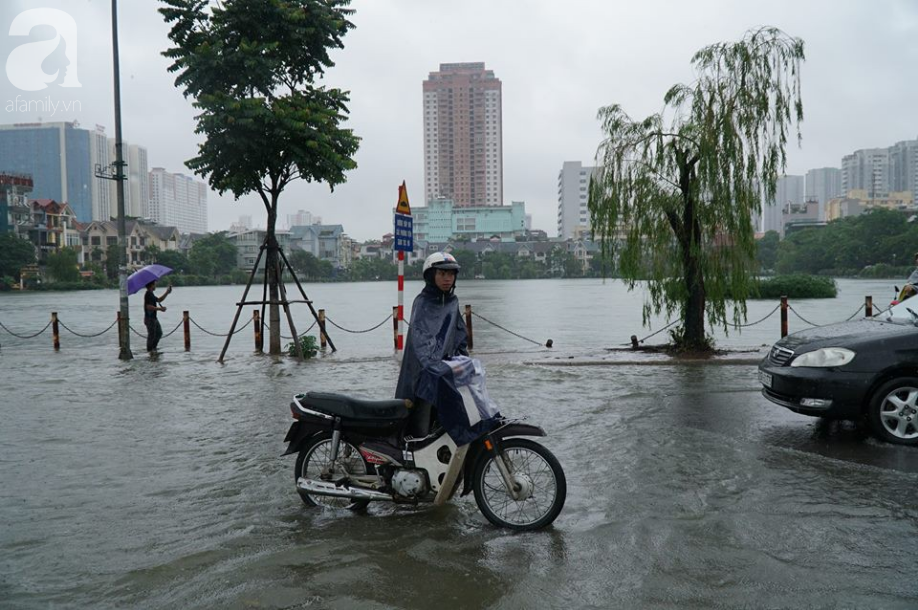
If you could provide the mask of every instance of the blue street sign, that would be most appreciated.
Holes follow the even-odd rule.
[[[413,220],[412,216],[405,214],[395,213],[394,228],[394,250],[409,252],[413,251]]]

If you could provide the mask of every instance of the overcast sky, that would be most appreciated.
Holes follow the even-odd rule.
[[[602,134],[595,116],[599,107],[619,102],[634,119],[659,111],[665,91],[676,82],[691,82],[690,58],[696,50],[711,43],[739,39],[748,28],[772,24],[805,41],[807,60],[803,67],[803,147],[790,146],[787,174],[802,174],[814,167],[839,166],[841,157],[857,149],[888,146],[902,140],[918,138],[918,0],[735,1],[498,0],[354,0],[354,30],[347,35],[325,82],[351,91],[350,125],[362,139],[355,171],[332,194],[325,185],[294,183],[282,194],[279,228],[284,227],[286,215],[301,209],[322,217],[324,223],[340,223],[355,240],[377,239],[391,230],[398,185],[405,179],[412,205],[423,205],[422,122],[422,81],[442,63],[483,61],[503,83],[504,202],[524,201],[535,227],[556,235],[557,177],[563,161],[578,160],[591,165]],[[120,0],[119,9],[124,141],[148,147],[150,166],[191,175],[183,163],[197,152],[193,108],[174,85],[161,52],[170,44],[156,0]],[[80,86],[29,92],[16,88],[5,74],[0,74],[0,123],[77,119],[85,127],[101,125],[114,135],[109,0],[0,0],[0,57],[7,58],[16,46],[54,34],[50,29],[32,31],[32,38],[7,36],[14,17],[28,8],[55,7],[74,17],[78,35],[76,68]],[[266,214],[257,194],[238,200],[209,193],[209,229],[224,230],[242,215],[251,215],[255,226],[264,226]],[[20,99],[79,102],[79,110],[48,112],[10,110],[9,101]]]

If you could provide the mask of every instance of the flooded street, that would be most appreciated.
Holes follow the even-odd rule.
[[[3,389],[0,398],[0,608],[827,608],[915,608],[918,604],[918,451],[878,442],[853,422],[825,423],[787,411],[761,398],[753,364],[563,365],[648,332],[640,327],[640,298],[617,287],[585,282],[460,282],[460,301],[525,337],[555,340],[550,352],[475,319],[476,354],[487,368],[489,391],[505,415],[528,418],[549,432],[543,441],[562,461],[568,480],[567,504],[553,527],[538,533],[516,534],[490,526],[469,496],[437,509],[373,505],[364,513],[306,509],[293,489],[293,456],[282,458],[291,395],[310,389],[384,398],[391,396],[399,366],[391,351],[391,325],[364,335],[328,329],[340,351],[303,363],[252,354],[250,327],[233,340],[225,365],[215,363],[224,339],[196,332],[191,352],[181,350],[181,331],[163,341],[164,353],[150,360],[134,335],[135,360],[120,363],[113,332],[96,339],[63,334],[61,352],[52,351],[48,334],[27,341],[0,334]],[[101,330],[110,323],[118,300],[110,293],[0,295],[0,323],[20,331],[39,331],[52,307],[73,330]],[[361,298],[353,299],[354,284],[306,288],[341,326],[365,330],[383,319],[395,299],[393,286],[360,285]],[[162,327],[169,332],[186,308],[208,331],[227,332],[241,287],[176,289]],[[828,322],[846,318],[871,290],[878,301],[884,283],[845,285],[833,312],[818,302],[799,303],[801,314]],[[774,316],[766,324],[723,341],[734,346],[760,346],[778,338]],[[756,303],[749,320],[766,315],[774,303]]]

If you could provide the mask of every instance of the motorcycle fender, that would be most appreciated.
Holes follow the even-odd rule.
[[[469,449],[464,466],[463,477],[463,488],[460,496],[467,496],[472,490],[473,474],[475,467],[486,451],[483,438],[474,442]],[[510,437],[529,436],[533,437],[546,436],[545,430],[538,426],[515,422],[502,427],[492,432],[491,436],[499,440]]]
[[[294,421],[286,435],[284,441],[288,443],[288,448],[282,456],[290,455],[299,451],[301,446],[305,440],[322,431],[331,427],[302,421]]]

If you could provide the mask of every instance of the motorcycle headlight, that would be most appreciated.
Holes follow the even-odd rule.
[[[856,355],[854,351],[845,348],[831,347],[820,349],[800,355],[793,360],[790,365],[792,367],[836,367],[845,365],[852,361]]]

